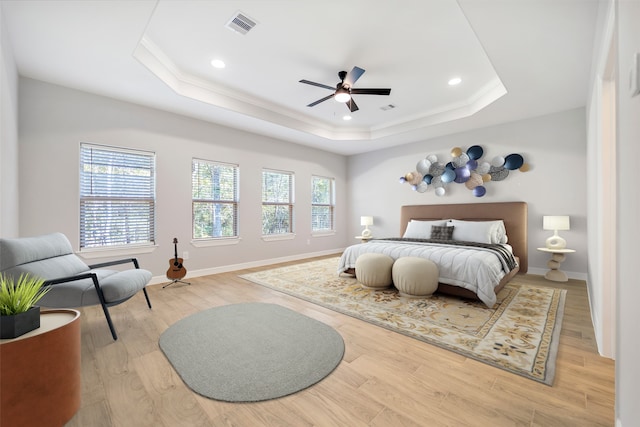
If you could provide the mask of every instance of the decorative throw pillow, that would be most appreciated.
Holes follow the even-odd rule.
[[[431,239],[438,240],[452,240],[452,236],[454,231],[455,226],[431,226]]]

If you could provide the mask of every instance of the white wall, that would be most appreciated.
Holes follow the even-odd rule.
[[[616,65],[615,14],[614,5],[612,1],[600,3],[594,50],[588,107],[588,170],[599,172],[587,174],[588,189],[588,225],[589,247],[588,280],[589,298],[595,335],[600,353],[608,357],[615,357],[615,345],[616,237],[616,140],[615,129]]]
[[[571,230],[560,233],[577,252],[568,256],[562,267],[570,276],[585,279],[587,270],[586,178],[586,121],[584,108],[559,113],[432,139],[420,142],[350,157],[348,167],[350,189],[349,205],[350,237],[360,232],[359,219],[360,215],[374,215],[373,233],[380,237],[399,236],[399,206],[414,204],[471,203],[514,201],[526,201],[529,209],[529,273],[540,274],[546,272],[547,254],[536,251],[552,233],[542,230],[542,215],[571,215]],[[486,183],[487,193],[483,198],[477,198],[462,184],[448,184],[446,196],[437,197],[431,188],[425,193],[413,192],[408,184],[400,184],[398,179],[406,173],[415,170],[417,162],[430,154],[436,154],[441,162],[451,161],[451,149],[458,146],[464,150],[474,145],[481,145],[484,150],[483,160],[515,153],[521,154],[531,166],[530,172],[512,171],[504,181]]]
[[[2,14],[2,8],[0,8],[0,129],[0,237],[17,237],[19,229],[18,164],[18,79],[16,66],[11,45]]]
[[[28,236],[57,231],[65,233],[77,249],[79,238],[78,213],[79,144],[86,142],[153,151],[156,155],[157,179],[157,250],[151,254],[138,256],[143,267],[162,279],[169,265],[168,261],[173,255],[173,238],[178,237],[180,254],[184,251],[190,252],[184,266],[192,273],[256,262],[267,263],[271,260],[301,258],[307,255],[337,250],[346,246],[346,157],[204,122],[30,79],[20,78],[20,192],[25,195],[20,202],[20,236]],[[191,246],[191,162],[193,157],[240,164],[239,244],[204,248]],[[261,239],[261,173],[263,167],[295,172],[295,240],[266,242]],[[336,178],[337,192],[337,233],[331,236],[311,237],[311,174]]]
[[[617,271],[618,282],[617,291],[617,319],[618,331],[616,339],[616,421],[618,426],[630,427],[638,425],[640,418],[640,406],[637,401],[640,391],[640,323],[638,319],[638,301],[640,301],[640,289],[638,277],[637,255],[640,238],[640,228],[638,224],[640,217],[640,192],[638,188],[638,161],[640,157],[640,95],[631,98],[628,85],[633,55],[640,53],[640,3],[636,0],[617,0],[618,40],[618,98],[617,113],[618,120],[617,195],[618,256]]]

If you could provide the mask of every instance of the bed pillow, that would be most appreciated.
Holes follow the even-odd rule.
[[[503,220],[498,220],[493,222],[497,223],[496,224],[495,232],[493,240],[494,240],[493,243],[499,243],[506,244],[508,240],[505,227],[504,222]]]
[[[430,238],[436,240],[452,240],[452,236],[455,228],[455,226],[449,226],[446,225],[442,226],[431,226],[431,234]]]
[[[489,244],[492,243],[506,243],[507,239],[503,220],[483,221],[468,221],[451,219],[446,225],[455,226],[455,230],[453,234],[453,239],[455,240],[476,242]]]
[[[435,225],[436,226],[446,226],[446,220],[428,221],[415,220],[411,220],[408,224],[405,232],[403,238],[431,239],[431,227]]]
[[[494,227],[491,238],[491,243],[507,243],[507,238],[505,225],[503,220],[494,220],[490,221],[475,221],[478,222],[483,222],[493,224]]]

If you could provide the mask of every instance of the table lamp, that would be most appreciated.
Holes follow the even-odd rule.
[[[566,248],[566,240],[558,235],[558,230],[570,230],[570,221],[569,216],[543,216],[543,230],[553,230],[554,234],[546,240],[546,247],[549,249],[562,249]]]
[[[371,230],[369,230],[368,226],[373,225],[373,217],[371,216],[361,216],[361,225],[365,226],[365,229],[361,232],[361,236],[367,238],[371,237],[372,233]]]

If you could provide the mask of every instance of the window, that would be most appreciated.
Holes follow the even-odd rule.
[[[334,231],[334,211],[335,207],[334,186],[335,180],[332,178],[313,176],[312,179],[312,232],[319,232]]]
[[[204,160],[193,159],[192,166],[192,219],[193,229],[192,234],[194,239],[219,238],[238,237],[238,193],[239,165],[213,162]]]
[[[82,143],[81,147],[80,160],[80,248],[99,248],[135,245],[151,245],[155,243],[155,153],[86,144]]]
[[[293,233],[293,194],[294,178],[293,173],[263,169],[262,192],[262,231],[263,235],[273,235]]]

